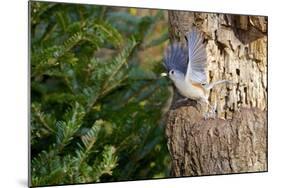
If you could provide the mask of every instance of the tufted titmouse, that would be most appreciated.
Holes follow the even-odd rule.
[[[230,82],[226,80],[222,80],[209,84],[207,82],[206,67],[207,61],[206,48],[203,42],[203,34],[193,27],[190,32],[186,34],[186,39],[188,43],[188,47],[183,47],[178,43],[174,43],[169,46],[164,57],[164,65],[168,73],[169,78],[171,79],[181,95],[187,98],[189,98],[200,102],[204,102],[208,105],[208,109],[211,108],[211,113],[214,114],[215,110],[209,103],[208,99],[209,95],[209,92],[215,85],[227,82]],[[161,76],[167,76],[167,73],[162,73]],[[205,116],[207,116],[208,112]]]

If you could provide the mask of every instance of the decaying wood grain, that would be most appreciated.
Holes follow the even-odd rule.
[[[166,132],[168,142],[168,146],[172,159],[172,176],[188,176],[218,174],[264,171],[267,170],[267,71],[267,18],[260,16],[244,16],[221,14],[185,12],[186,11],[169,11],[170,35],[170,40],[175,41],[186,42],[184,36],[191,27],[195,26],[204,33],[205,39],[207,44],[208,78],[209,82],[225,79],[232,81],[234,84],[222,85],[213,89],[210,93],[209,102],[216,107],[216,118],[212,119],[204,120],[202,113],[195,102],[187,101],[182,105],[178,105],[176,102],[179,97],[175,87],[173,101],[167,117]]]

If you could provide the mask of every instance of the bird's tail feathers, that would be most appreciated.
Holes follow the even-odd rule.
[[[212,89],[213,87],[219,84],[223,84],[224,83],[228,84],[233,83],[231,81],[227,80],[221,80],[205,85],[205,88],[208,90]]]

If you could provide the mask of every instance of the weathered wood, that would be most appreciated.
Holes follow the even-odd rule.
[[[233,173],[261,171],[267,171],[267,55],[267,18],[259,16],[244,16],[221,14],[187,12],[183,11],[169,11],[170,35],[171,40],[177,40],[183,43],[186,42],[184,36],[191,27],[195,26],[204,33],[207,45],[208,76],[209,82],[225,79],[232,81],[234,84],[222,85],[211,90],[209,100],[212,105],[216,106],[216,119],[203,120],[202,111],[198,110],[196,103],[186,101],[185,105],[178,105],[175,101],[179,98],[176,89],[172,105],[167,116],[166,133],[168,142],[168,146],[172,159],[172,176],[186,176]]]

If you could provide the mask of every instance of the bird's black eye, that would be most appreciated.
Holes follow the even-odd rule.
[[[171,74],[174,74],[174,71],[172,69]]]

